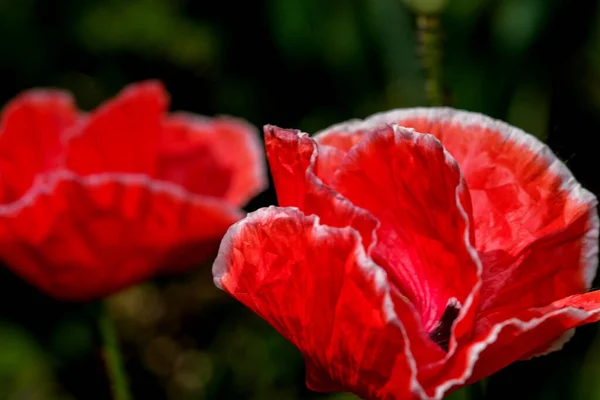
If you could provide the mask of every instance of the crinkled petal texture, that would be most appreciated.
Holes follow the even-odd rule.
[[[167,270],[181,271],[201,262],[216,252],[220,240],[229,226],[244,216],[238,207],[265,187],[264,167],[255,130],[245,123],[231,118],[202,119],[186,115],[167,115],[168,96],[160,83],[149,81],[127,87],[118,96],[87,115],[79,112],[68,95],[54,91],[31,91],[13,100],[3,111],[0,138],[1,203],[0,208],[0,258],[14,271],[54,297],[69,300],[84,300],[103,296]]]
[[[406,356],[405,350],[409,345],[408,329],[413,333],[416,349],[423,360],[432,361],[443,355],[443,351],[422,334],[417,313],[405,298],[390,286],[385,271],[367,257],[359,235],[353,228],[338,228],[322,225],[317,216],[307,216],[295,208],[280,208],[272,207],[254,212],[231,228],[223,240],[219,254],[213,268],[215,283],[263,317],[303,352],[307,366],[307,383],[312,389],[321,391],[350,390],[365,398],[411,398],[411,388],[414,380],[413,359]],[[398,392],[404,396],[389,397]]]
[[[513,362],[558,349],[572,334],[572,328],[600,319],[600,294],[588,291],[597,268],[598,222],[595,197],[580,186],[565,165],[541,142],[518,129],[481,115],[444,108],[399,110],[337,125],[317,134],[314,139],[301,132],[265,126],[267,154],[281,208],[260,209],[235,225],[227,233],[213,268],[215,283],[263,317],[298,347],[306,358],[308,386],[318,391],[349,390],[366,399],[440,399],[450,391],[488,375]]]
[[[395,123],[435,135],[458,162],[465,177],[472,200],[476,248],[484,265],[480,311],[483,316],[500,308],[545,306],[556,300],[589,289],[597,269],[598,243],[598,220],[595,196],[581,187],[567,168],[545,145],[529,134],[502,122],[477,114],[445,108],[395,110],[376,115],[364,121],[355,121],[334,126],[317,134],[316,139],[319,143],[347,152],[375,126]]]

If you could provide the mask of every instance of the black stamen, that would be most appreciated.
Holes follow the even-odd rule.
[[[451,331],[452,326],[460,311],[460,307],[457,303],[449,302],[440,320],[433,331],[430,334],[430,338],[442,348],[446,351],[448,351],[448,349]]]

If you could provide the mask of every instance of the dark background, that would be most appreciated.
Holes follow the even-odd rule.
[[[72,91],[84,111],[93,108],[128,83],[149,78],[162,79],[172,95],[172,108],[208,115],[229,114],[245,118],[259,127],[267,123],[313,132],[340,121],[399,107],[426,105],[416,43],[414,16],[400,0],[258,0],[247,1],[119,0],[0,0],[0,103],[4,103],[22,90],[33,87],[59,87]],[[597,1],[521,0],[449,0],[443,15],[445,80],[452,106],[501,118],[547,141],[586,187],[599,194],[598,139],[600,120],[600,9]],[[319,395],[305,390],[303,364],[298,352],[265,323],[212,286],[209,263],[184,277],[163,279],[128,290],[111,299],[111,310],[118,323],[133,391],[137,399],[353,399],[348,395]],[[94,316],[98,305],[61,304],[44,296],[4,269],[0,271],[0,399],[23,400],[109,399],[99,348]],[[486,381],[487,399],[600,399],[600,341],[595,326],[586,326],[560,353],[510,366]],[[277,202],[272,188],[247,205],[248,211]],[[451,395],[453,399],[481,398],[480,386]]]

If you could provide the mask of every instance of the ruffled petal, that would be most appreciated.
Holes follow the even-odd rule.
[[[430,340],[422,330],[418,316],[412,306],[389,285],[385,271],[368,258],[358,233],[352,228],[337,228],[321,225],[317,216],[306,216],[294,208],[268,207],[250,214],[243,220],[231,227],[224,239],[213,267],[215,284],[229,293],[270,323],[284,336],[298,347],[305,357],[307,366],[307,384],[312,390],[327,391],[348,390],[368,399],[412,399],[422,390],[416,379],[418,365],[443,358],[444,352]]]
[[[313,214],[319,216],[324,224],[335,227],[343,227],[350,226],[356,229],[361,235],[365,247],[369,249],[374,239],[374,231],[378,223],[368,212],[357,207],[331,188],[323,183],[316,169],[323,164],[319,163],[320,149],[314,141],[307,135],[296,130],[284,129],[268,125],[265,129],[265,139],[267,155],[277,194],[279,206],[293,206],[298,208],[307,215]]]
[[[68,170],[58,170],[49,175],[40,175],[30,190],[16,202],[0,206],[0,253],[8,266],[24,278],[54,297],[66,300],[87,300],[102,297],[120,289],[147,279],[166,266],[170,269],[182,270],[196,265],[216,253],[221,238],[229,226],[244,216],[240,211],[217,200],[194,195],[173,184],[154,180],[145,175],[109,173],[79,176]]]
[[[159,138],[162,120],[168,106],[168,96],[162,84],[156,81],[149,81],[128,86],[114,99],[104,104],[89,115],[84,123],[79,126],[70,137],[66,157],[67,168],[81,175],[109,172],[134,173],[142,173],[152,176],[156,173]]]
[[[479,114],[441,109],[405,114],[400,123],[420,129],[427,129],[438,136],[447,149],[456,157],[463,170],[472,195],[479,251],[483,253],[498,250],[514,255],[533,243],[576,225],[580,228],[579,238],[570,238],[579,242],[579,248],[570,253],[572,263],[577,259],[577,266],[571,267],[579,270],[580,283],[573,290],[589,287],[597,270],[597,252],[598,221],[595,196],[581,186],[563,162],[545,145],[534,137],[515,127]],[[588,222],[581,223],[582,218]]]
[[[568,169],[545,144],[519,129],[480,114],[444,108],[418,108],[414,109],[401,109],[375,115],[363,121],[351,121],[333,126],[317,134],[315,140],[346,152],[362,140],[366,132],[377,127],[395,123],[435,135],[458,162],[463,172],[471,194],[476,243],[483,265],[482,303],[480,309],[484,316],[500,307],[519,309],[544,306],[558,299],[581,292],[590,287],[598,266],[598,242],[599,224],[595,196],[583,188]]]
[[[484,323],[480,324],[472,342],[463,348],[446,364],[438,382],[428,388],[427,393],[432,398],[441,399],[449,389],[474,382],[497,371],[518,360],[529,358],[543,347],[555,341],[573,328],[600,320],[600,290],[565,298],[544,307],[524,310],[517,312],[500,312],[493,320],[502,322]]]
[[[207,118],[189,114],[180,113],[171,115],[162,122],[161,142],[159,148],[157,178],[180,184],[192,193],[221,198],[231,204],[242,205],[267,187],[266,166],[256,129],[246,122],[232,117]]]
[[[65,132],[76,123],[78,116],[78,111],[71,96],[65,92],[48,90],[31,90],[22,94],[10,102],[2,112],[0,124],[0,175],[2,179],[0,190],[0,203],[9,203],[19,198],[32,184],[36,175],[55,167],[60,163],[63,146],[63,137]]]
[[[403,128],[385,126],[370,133],[350,151],[335,175],[334,188],[357,206],[367,210],[380,221],[376,244],[373,250],[373,259],[385,268],[391,279],[419,310],[425,328],[439,345],[447,349],[450,340],[451,328],[460,312],[461,336],[468,336],[474,318],[482,265],[474,248],[469,192],[457,163],[445,150],[435,137]]]

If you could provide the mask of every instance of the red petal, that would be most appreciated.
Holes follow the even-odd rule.
[[[364,245],[368,249],[374,238],[374,232],[377,222],[368,212],[356,207],[329,187],[318,177],[315,168],[321,165],[318,160],[320,156],[319,149],[314,141],[299,131],[283,129],[267,125],[265,129],[265,137],[267,156],[275,185],[279,206],[296,206],[307,215],[315,214],[319,216],[324,224],[336,227],[351,226],[360,232]]]
[[[515,312],[527,308],[545,305],[563,296],[585,291],[584,283],[582,279],[580,262],[584,237],[589,230],[590,216],[585,214],[572,221],[567,221],[565,228],[544,235],[513,256],[501,251],[482,253],[482,261],[486,267],[482,289],[480,310],[477,318],[484,320],[491,317],[500,309],[508,312],[511,308]]]
[[[153,180],[139,174],[98,174],[81,177],[63,169],[47,176],[39,176],[34,186],[17,202],[0,206],[0,255],[10,268],[54,297],[67,300],[86,300],[107,295],[127,286],[147,279],[166,265],[176,269],[188,268],[200,262],[217,250],[218,243],[229,226],[243,216],[239,211],[213,199],[193,195],[174,185]]]
[[[314,138],[318,144],[319,149],[323,149],[319,155],[320,163],[319,167],[320,175],[323,175],[328,183],[332,181],[337,170],[343,162],[347,153],[355,146],[367,135],[374,131],[374,129],[367,129],[359,131],[353,131],[349,134],[342,132],[335,131],[327,135],[321,135],[317,134]]]
[[[334,147],[325,145],[317,144],[318,154],[315,167],[315,174],[322,180],[324,184],[329,186],[332,184],[336,171],[345,159],[346,153]]]
[[[532,136],[512,126],[475,113],[441,111],[429,111],[428,116],[408,115],[400,122],[418,129],[427,129],[437,134],[450,152],[455,155],[464,172],[472,194],[478,249],[484,258],[487,252],[499,252],[503,256],[519,258],[532,246],[537,247],[538,265],[544,264],[544,275],[559,284],[542,285],[539,274],[535,279],[536,285],[548,293],[548,286],[553,286],[555,292],[550,297],[543,296],[524,306],[540,306],[562,297],[579,292],[591,284],[597,267],[597,247],[598,225],[595,196],[583,189],[565,165],[553,154],[549,148]],[[498,292],[510,290],[511,283],[493,277],[497,271],[487,271],[491,276],[483,276],[497,297],[494,303],[501,304],[509,300],[509,295],[504,296]],[[523,278],[534,275],[532,269],[511,262],[503,267],[512,269],[512,277],[524,284]],[[549,250],[562,241],[570,242],[561,247],[561,258]]]
[[[368,258],[357,232],[350,228],[337,228],[321,225],[317,217],[307,217],[296,209],[270,207],[252,213],[231,228],[224,238],[213,268],[215,283],[257,313],[300,349],[307,361],[307,383],[312,390],[323,391],[347,390],[369,399],[397,399],[410,398],[421,389],[415,378],[417,360],[424,363],[442,358],[444,353],[425,336],[414,309],[389,286],[385,272]]]
[[[107,172],[142,173],[154,175],[158,151],[158,143],[162,119],[166,110],[168,99],[164,87],[159,82],[150,81],[128,86],[114,99],[108,102],[93,112],[86,121],[69,140],[67,159],[68,168],[81,175]]]
[[[7,203],[18,199],[31,185],[36,175],[57,166],[60,160],[60,153],[63,147],[63,135],[67,129],[74,125],[78,117],[78,112],[70,95],[65,92],[57,91],[33,90],[24,93],[9,103],[2,112],[0,130],[0,174],[2,178],[2,185],[0,191],[0,203]]]
[[[459,163],[469,187],[473,204],[476,244],[484,266],[481,311],[493,311],[498,307],[521,309],[547,305],[553,301],[589,288],[596,272],[598,248],[598,220],[595,196],[581,187],[567,167],[539,140],[515,127],[479,114],[443,108],[418,108],[393,111],[376,115],[364,121],[354,121],[334,126],[320,133],[315,137],[318,142],[346,150],[362,140],[365,132],[377,126],[396,123],[436,135]]]
[[[471,212],[469,193],[457,163],[444,149],[439,141],[431,135],[423,135],[407,129],[385,127],[371,133],[350,151],[336,174],[334,187],[354,204],[369,211],[379,220],[381,225],[377,230],[377,242],[373,250],[373,259],[386,268],[391,279],[419,310],[426,330],[434,334],[441,345],[445,346],[450,338],[450,328],[456,316],[448,320],[444,317],[447,307],[458,302],[461,312],[462,325],[460,335],[468,335],[475,312],[481,266],[477,254],[472,245]]]
[[[261,146],[255,128],[244,121],[229,117],[208,118],[181,113],[170,116],[163,123],[157,174],[158,178],[176,183],[194,193],[222,198],[231,204],[242,205],[266,187],[266,169],[263,159]]]
[[[441,399],[446,391],[452,387],[474,382],[493,373],[519,359],[528,358],[541,346],[552,342],[572,328],[600,320],[600,290],[584,294],[571,296],[545,307],[522,310],[517,313],[502,313],[493,319],[500,322],[480,328],[471,343],[463,348],[446,365],[440,381],[428,390],[430,397],[437,393],[436,399]]]

